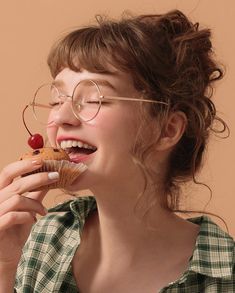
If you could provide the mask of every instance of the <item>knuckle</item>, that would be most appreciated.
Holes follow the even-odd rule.
[[[15,195],[19,195],[21,191],[21,187],[18,181],[14,181],[11,185],[11,190]]]
[[[6,166],[1,170],[0,175],[1,177],[5,178],[9,178],[10,177],[10,173],[11,173],[8,166]]]
[[[23,199],[23,196],[19,195],[20,194],[16,194],[13,196],[14,202],[14,203],[16,206],[22,203]]]
[[[17,218],[17,216],[16,212],[10,212],[7,214],[6,221],[7,224],[16,222]]]

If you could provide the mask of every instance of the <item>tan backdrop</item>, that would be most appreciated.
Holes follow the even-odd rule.
[[[219,59],[226,67],[226,76],[223,81],[219,82],[215,95],[215,99],[222,116],[230,124],[231,134],[230,139],[222,140],[212,138],[207,156],[206,164],[201,174],[200,179],[210,186],[213,192],[213,198],[207,206],[207,210],[220,215],[227,222],[231,234],[235,237],[235,218],[234,214],[235,198],[235,159],[234,152],[235,140],[234,136],[235,118],[234,80],[235,76],[235,45],[234,28],[235,2],[231,0],[203,0],[199,1],[189,0],[180,1],[174,0],[121,0],[117,1],[103,0],[88,0],[84,1],[72,0],[8,0],[1,5],[0,16],[0,36],[1,40],[0,53],[1,84],[0,91],[1,102],[0,109],[1,151],[0,168],[4,166],[10,162],[19,158],[20,154],[26,151],[28,136],[22,124],[21,115],[24,105],[29,102],[36,87],[50,78],[46,63],[47,53],[54,40],[63,33],[73,28],[93,21],[95,14],[107,14],[113,17],[118,17],[125,9],[137,13],[160,13],[177,8],[189,15],[193,21],[199,21],[202,26],[208,26],[212,29],[214,45]],[[188,208],[203,209],[210,198],[207,188],[191,186],[185,190],[185,202]],[[46,205],[51,206],[62,199],[58,191],[53,191],[46,199]],[[40,131],[39,127],[29,121],[33,132]],[[223,223],[215,219],[223,228]]]

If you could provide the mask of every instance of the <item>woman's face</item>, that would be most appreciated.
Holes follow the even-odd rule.
[[[47,129],[48,138],[51,145],[66,148],[72,161],[76,163],[83,162],[89,167],[73,184],[70,188],[71,191],[91,188],[104,184],[117,183],[122,184],[123,180],[131,179],[133,172],[137,172],[136,166],[133,162],[131,152],[135,140],[139,122],[138,113],[139,102],[112,100],[102,105],[99,113],[92,121],[84,122],[76,118],[73,114],[70,101],[63,104],[59,110],[50,117],[54,122]],[[113,74],[103,74],[93,73],[83,70],[80,72],[75,72],[65,67],[56,77],[54,82],[61,93],[71,95],[78,82],[87,79],[91,79],[95,81],[101,80],[100,91],[108,92],[110,96],[139,97],[140,95],[134,88],[131,77],[122,72],[113,70]],[[93,147],[95,151],[77,147],[71,148],[72,141],[76,145],[79,141]],[[101,84],[103,80],[111,85]]]

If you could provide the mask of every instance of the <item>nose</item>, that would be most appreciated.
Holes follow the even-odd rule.
[[[81,122],[74,114],[72,110],[71,100],[69,99],[67,99],[54,114],[53,120],[56,125],[60,126],[65,125],[78,126],[82,123]]]

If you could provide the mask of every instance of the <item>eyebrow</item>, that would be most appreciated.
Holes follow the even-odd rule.
[[[95,79],[91,79],[94,81],[98,83],[98,85],[101,85],[106,86],[112,89],[113,90],[117,90],[113,84],[112,84],[108,81],[104,79],[97,78]]]

